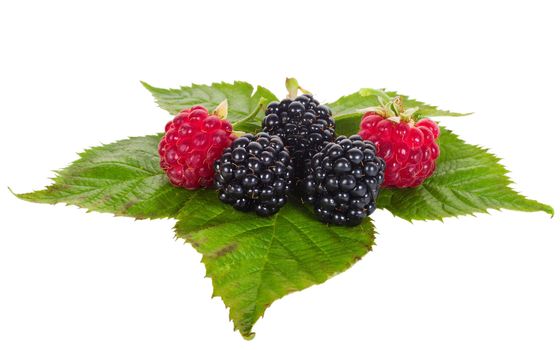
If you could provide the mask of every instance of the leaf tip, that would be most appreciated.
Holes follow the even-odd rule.
[[[250,332],[248,333],[242,333],[243,338],[248,341],[253,340],[256,334],[254,332]]]
[[[153,89],[154,87],[149,84],[146,82],[142,80],[140,80],[140,82],[142,85],[144,87],[149,90]]]
[[[543,204],[543,211],[548,214],[549,214],[552,219],[555,215],[555,212],[553,207],[549,205]]]
[[[13,191],[11,187],[8,186],[7,188],[10,193],[16,197],[20,198],[20,195],[22,194],[18,194]]]
[[[140,80],[140,82],[144,88],[146,88],[150,93],[154,94],[159,93],[166,92],[166,89],[159,88],[151,85],[148,83],[144,81]]]
[[[30,196],[34,193],[33,192],[27,193],[18,193],[14,192],[12,188],[8,186],[8,188],[9,192],[17,198],[21,200],[32,202],[33,200],[34,199]]]

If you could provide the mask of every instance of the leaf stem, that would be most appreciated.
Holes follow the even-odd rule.
[[[259,100],[257,107],[249,114],[245,117],[232,124],[232,126],[235,130],[235,127],[243,123],[255,118],[259,113],[262,109],[264,112],[264,107],[266,100],[263,96]]]

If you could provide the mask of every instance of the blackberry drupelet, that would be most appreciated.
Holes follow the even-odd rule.
[[[313,156],[307,169],[303,185],[305,193],[305,200],[313,204],[316,213],[321,221],[334,224],[352,226],[360,224],[365,217],[373,213],[376,207],[376,201],[380,187],[384,179],[385,161],[377,156],[374,144],[369,141],[363,141],[360,136],[356,135],[350,137],[340,136],[333,142],[329,143],[318,153]]]
[[[305,163],[310,160],[313,155],[320,151],[326,142],[332,142],[335,137],[335,123],[330,110],[327,106],[322,105],[309,94],[304,94],[293,99],[285,99],[280,102],[273,102],[268,105],[262,125],[263,131],[273,135],[277,135],[281,137],[285,144],[291,155],[295,170],[295,176],[296,180],[300,180],[304,175]]]
[[[277,213],[282,206],[286,204],[293,180],[293,171],[290,155],[279,136],[271,136],[263,131],[256,135],[248,134],[238,138],[232,142],[231,146],[225,149],[223,155],[214,164],[215,175],[214,182],[216,187],[219,191],[219,199],[223,202],[231,205],[236,209],[244,211],[254,210],[259,216],[268,216]]]

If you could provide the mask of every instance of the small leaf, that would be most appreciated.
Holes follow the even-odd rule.
[[[166,89],[154,87],[144,82],[141,83],[151,92],[159,106],[163,109],[174,115],[186,108],[196,105],[203,105],[209,110],[213,110],[224,100],[228,99],[228,120],[233,124],[247,117],[259,108],[259,109],[257,114],[249,121],[245,121],[238,130],[252,132],[259,130],[261,126],[260,124],[264,116],[264,108],[260,108],[260,104],[264,103],[265,106],[270,102],[278,100],[276,96],[266,88],[258,86],[255,90],[251,84],[244,82],[236,81],[232,84],[226,83],[215,83],[211,85],[202,85],[194,84],[191,86],[184,86],[177,89]]]
[[[510,187],[512,182],[507,176],[508,171],[499,163],[499,159],[482,148],[467,144],[445,128],[440,127],[441,134],[438,140],[440,147],[441,153],[438,159],[435,173],[419,187],[410,189],[383,189],[378,199],[378,207],[387,209],[395,215],[408,220],[439,220],[443,218],[476,213],[486,213],[488,209],[507,209],[530,212],[541,211],[553,215],[553,208],[549,206],[527,198],[519,194]]]
[[[227,118],[228,112],[228,101],[229,100],[225,99],[216,107],[212,113],[212,114],[217,116],[222,119],[223,119]]]
[[[424,117],[437,116],[464,116],[471,113],[458,113],[445,110],[441,110],[434,106],[429,105],[399,94],[395,92],[391,92],[383,90],[369,89],[361,89],[360,91],[340,98],[336,101],[328,104],[338,122],[339,117],[345,117],[345,115],[354,115],[358,110],[374,106],[381,106],[380,100],[382,101],[388,98],[393,98],[397,96],[401,96],[403,104],[405,108],[417,108],[416,114]]]
[[[240,212],[218,201],[216,193],[212,191],[197,191],[188,204],[179,214],[176,228],[177,236],[191,243],[203,256],[202,260],[206,267],[207,276],[212,278],[214,289],[214,296],[220,296],[230,311],[230,319],[234,321],[234,326],[245,338],[250,339],[254,336],[252,327],[274,301],[291,292],[298,291],[323,282],[334,275],[347,269],[371,249],[374,238],[373,224],[369,220],[354,228],[328,226],[319,222],[307,207],[296,201],[290,202],[271,218],[261,218],[252,213]]]
[[[157,150],[161,135],[154,135],[142,137],[136,137],[120,141],[107,145],[92,148],[80,154],[80,158],[65,169],[58,171],[53,184],[43,190],[22,194],[16,194],[19,198],[33,202],[53,204],[60,203],[65,203],[74,205],[94,211],[112,213],[116,215],[134,217],[139,219],[173,217],[183,207],[184,203],[194,192],[174,187],[169,184],[167,177],[162,171],[159,165],[159,156]]]

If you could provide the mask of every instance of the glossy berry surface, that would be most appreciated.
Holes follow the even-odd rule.
[[[203,106],[195,106],[179,113],[165,126],[165,133],[159,145],[160,165],[165,171],[170,181],[173,185],[191,189],[203,187],[212,187],[214,174],[213,166],[215,161],[222,155],[224,149],[229,146],[235,137],[232,133],[232,127],[229,122],[211,114]]]
[[[292,186],[294,169],[293,169],[290,155],[279,136],[271,136],[264,132],[255,135],[247,134],[234,140],[230,147],[226,148],[221,158],[216,161],[214,166],[215,172],[215,185],[219,192],[219,199],[223,202],[231,205],[238,210],[247,211],[254,210],[259,216],[269,216],[278,212],[286,203],[288,199],[288,193]]]
[[[335,136],[335,123],[330,110],[327,106],[322,105],[310,95],[306,94],[297,97],[293,100],[285,99],[280,102],[273,102],[268,105],[262,125],[263,131],[267,132],[271,135],[277,135],[281,137],[289,151],[292,157],[296,171],[296,178],[301,179],[304,174],[305,163],[324,146],[325,143],[333,141]]]
[[[379,156],[383,158],[386,163],[385,180],[382,187],[390,187],[405,188],[418,186],[434,173],[436,166],[436,161],[440,153],[437,141],[439,134],[439,129],[436,123],[426,118],[417,122],[393,121],[373,112],[366,112],[362,118],[359,135],[365,140],[369,140],[375,144]]]
[[[360,224],[365,217],[373,213],[376,207],[376,201],[384,176],[385,162],[377,156],[374,144],[369,141],[363,141],[360,136],[355,135],[348,138],[344,136],[338,137],[335,142],[328,143],[323,149],[312,157],[306,172],[307,174],[303,182],[303,187],[306,201],[313,204],[316,213],[321,221],[334,224],[352,226]]]

